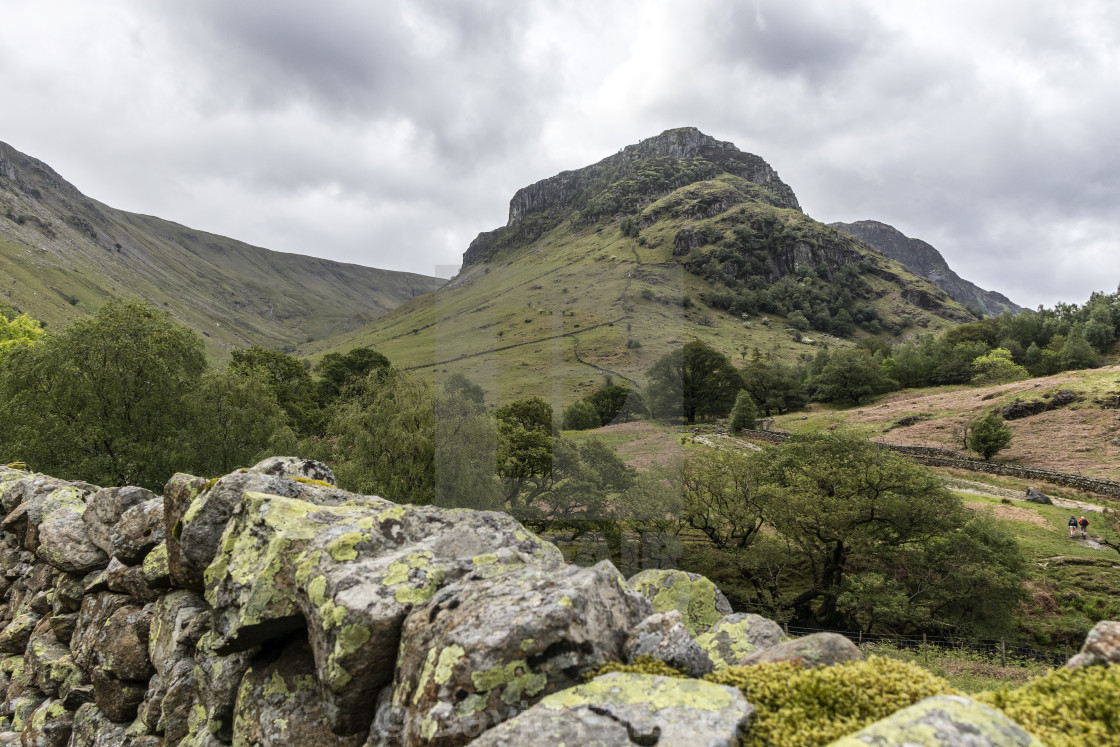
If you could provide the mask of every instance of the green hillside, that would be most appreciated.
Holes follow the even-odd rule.
[[[227,349],[255,344],[278,348],[338,334],[364,325],[409,299],[440,287],[442,280],[415,274],[380,270],[304,256],[274,252],[156,218],[116,210],[83,195],[48,166],[0,142],[0,310],[25,312],[53,327],[65,326],[70,319],[93,312],[106,298],[142,299],[164,308],[206,337],[210,354],[221,356]]]
[[[700,339],[740,362],[755,349],[792,361],[822,342],[841,346],[870,333],[902,338],[921,330],[940,329],[970,318],[968,312],[934,285],[852,237],[803,214],[792,191],[763,160],[689,128],[670,131],[627,148],[591,167],[561,174],[520,190],[511,201],[509,225],[480,235],[466,251],[461,273],[438,293],[413,300],[387,316],[349,334],[300,347],[311,356],[365,345],[381,351],[398,365],[436,376],[461,372],[483,385],[497,403],[533,393],[564,404],[610,375],[642,384],[645,370],[662,355],[691,338]]]

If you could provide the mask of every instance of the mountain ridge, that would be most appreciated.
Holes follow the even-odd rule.
[[[417,274],[383,270],[291,253],[277,252],[155,217],[118,210],[86,196],[44,162],[0,142],[0,301],[12,311],[26,312],[49,324],[62,325],[79,315],[90,313],[108,298],[141,299],[163,307],[205,336],[209,353],[220,356],[232,348],[254,344],[291,349],[307,340],[345,332],[384,314],[406,300],[438,288],[445,281]]]
[[[891,258],[900,262],[916,273],[931,280],[957,301],[967,306],[975,306],[986,316],[997,316],[1001,313],[1008,312],[1013,314],[1023,309],[999,292],[986,290],[959,276],[948,264],[941,253],[933,246],[922,240],[905,236],[901,231],[883,222],[871,220],[862,220],[851,223],[835,222],[829,225],[854,236]]]

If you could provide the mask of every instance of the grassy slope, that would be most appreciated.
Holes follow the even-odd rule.
[[[0,145],[0,155],[14,165],[17,180],[0,175],[0,303],[8,312],[15,308],[57,327],[92,311],[109,298],[142,299],[170,310],[176,317],[205,335],[211,355],[254,343],[277,348],[337,334],[372,321],[408,299],[436,289],[443,281],[415,274],[385,271],[291,254],[278,253],[155,218],[116,210],[85,197],[48,167]]]
[[[486,264],[471,266],[439,293],[415,300],[359,331],[300,348],[313,356],[363,345],[378,349],[399,365],[437,377],[462,372],[486,388],[491,399],[499,403],[530,394],[542,395],[561,407],[595,388],[608,373],[644,384],[645,371],[660,357],[689,339],[698,338],[739,362],[754,348],[788,361],[815,350],[810,342],[795,342],[783,318],[763,315],[745,320],[704,307],[697,299],[713,286],[685,270],[671,254],[673,238],[682,226],[728,228],[719,215],[701,221],[686,217],[688,207],[710,197],[705,190],[726,191],[726,179],[746,184],[735,176],[684,187],[645,208],[640,239],[623,237],[618,218],[588,226],[564,220],[529,244],[501,251]],[[952,323],[907,303],[900,296],[900,285],[880,276],[868,276],[875,305],[885,319],[909,318],[911,325],[936,330]],[[816,231],[835,232],[795,211],[741,201],[739,209],[770,212],[808,235]],[[903,279],[909,287],[935,292],[932,285],[909,274],[901,265],[875,254],[880,269]],[[679,304],[686,297],[693,301],[691,308]],[[848,344],[832,337],[831,344]]]
[[[1077,392],[1081,399],[1070,406],[1007,422],[1014,434],[1010,447],[996,456],[996,461],[1120,480],[1120,410],[1115,409],[1120,393],[1120,365],[1065,373],[1011,384],[984,387],[958,386],[899,391],[858,407],[834,408],[814,404],[807,412],[777,416],[774,428],[795,432],[812,432],[841,423],[874,439],[897,444],[941,447],[962,450],[960,434],[967,421],[1019,399],[1025,401],[1041,400],[1061,389]],[[892,427],[901,417],[920,415],[926,419],[908,427]]]

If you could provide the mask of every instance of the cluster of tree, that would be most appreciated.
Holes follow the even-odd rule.
[[[441,388],[393,367],[383,355],[365,348],[326,356],[312,369],[286,354],[257,347],[234,352],[225,367],[208,367],[200,336],[151,305],[109,301],[92,317],[77,320],[63,332],[43,334],[36,325],[19,320],[0,323],[0,339],[21,341],[3,348],[0,359],[0,461],[20,461],[51,475],[109,485],[141,485],[158,491],[175,471],[219,476],[273,454],[295,453],[329,462],[343,488],[406,502],[505,510],[534,527],[572,526],[617,536],[617,509],[609,499],[632,486],[635,475],[610,450],[591,438],[577,444],[559,437],[550,405],[538,398],[517,401],[493,411],[485,407],[482,389],[461,375],[451,376]],[[624,388],[609,384],[588,398],[614,418],[633,400]]]
[[[678,511],[678,531],[688,528],[704,533],[714,554],[704,562],[736,589],[740,602],[797,624],[836,629],[906,633],[933,630],[994,634],[1006,629],[1022,593],[1023,558],[1013,537],[989,518],[966,510],[931,471],[859,438],[839,433],[797,438],[761,453],[700,449],[692,450],[680,470],[660,475],[666,506]]]
[[[564,409],[562,421],[564,430],[584,430],[597,428],[615,422],[627,422],[648,414],[648,410],[641,395],[634,389],[616,384],[611,377],[607,377],[603,385],[587,396],[573,403]]]

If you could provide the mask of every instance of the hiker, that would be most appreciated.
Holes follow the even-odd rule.
[[[1068,524],[1070,535],[1071,538],[1075,538],[1075,532],[1078,527],[1078,521],[1076,517],[1071,515],[1069,519]]]
[[[1087,529],[1089,522],[1083,515],[1079,521],[1083,539],[1087,539]]]

